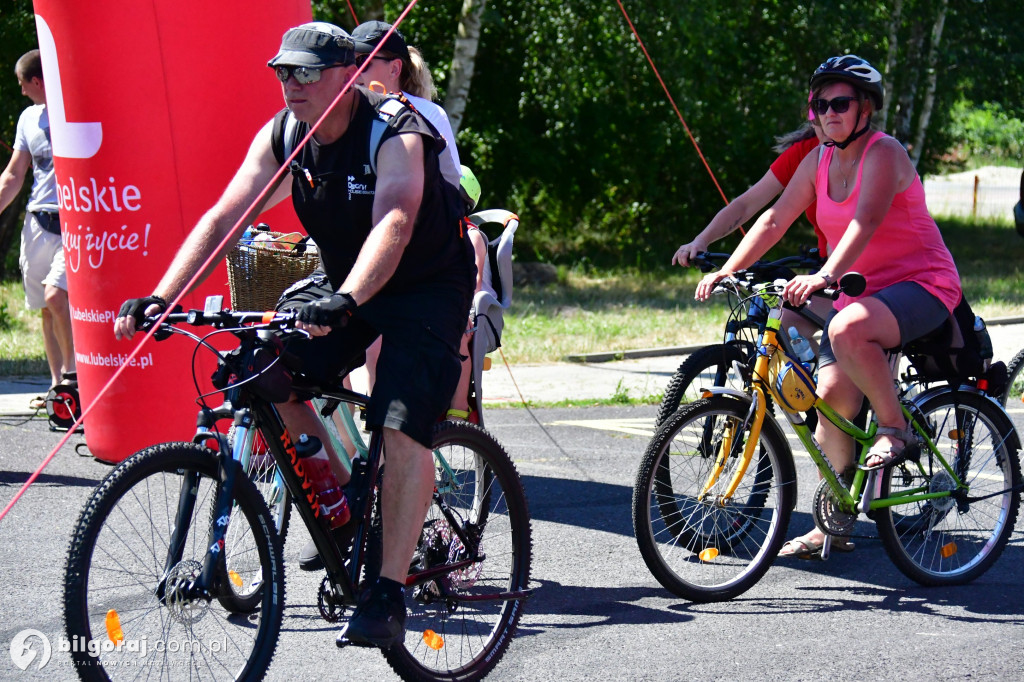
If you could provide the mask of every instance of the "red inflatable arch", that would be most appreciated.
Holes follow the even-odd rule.
[[[279,85],[265,62],[275,54],[285,29],[311,20],[310,0],[253,0],[243,4],[194,0],[116,0],[102,3],[35,0],[34,5],[50,116],[81,399],[87,407],[137,342],[116,342],[112,334],[113,318],[125,298],[150,294],[190,228],[219,195],[238,166],[255,132],[283,106]],[[195,390],[188,376],[193,347],[174,340],[149,344],[91,412],[86,423],[86,442],[96,458],[113,463],[148,445],[167,440],[191,439],[195,426]],[[201,307],[207,294],[228,292],[224,265],[196,292],[181,301],[185,307]],[[266,222],[292,230],[298,227],[289,205]],[[208,369],[200,375],[207,385]]]

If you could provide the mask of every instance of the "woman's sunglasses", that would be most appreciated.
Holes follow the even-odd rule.
[[[834,113],[839,114],[846,113],[849,109],[850,103],[854,101],[859,101],[859,97],[841,96],[830,100],[817,98],[811,101],[811,108],[819,115],[825,115],[830,107]]]

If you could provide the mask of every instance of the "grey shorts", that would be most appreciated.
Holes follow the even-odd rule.
[[[872,295],[881,302],[891,311],[898,322],[902,346],[939,328],[951,315],[943,303],[920,285],[914,282],[901,282],[890,286]],[[833,311],[826,321],[819,348],[819,368],[836,362],[829,336],[829,326],[837,311]]]

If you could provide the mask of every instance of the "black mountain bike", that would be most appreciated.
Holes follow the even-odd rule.
[[[382,553],[379,494],[383,472],[381,430],[371,430],[369,456],[353,469],[353,480],[347,488],[353,520],[331,531],[301,468],[296,466],[296,436],[288,432],[272,401],[293,388],[326,399],[321,414],[326,420],[342,402],[365,408],[369,398],[336,385],[318,386],[288,375],[281,360],[282,339],[303,333],[292,328],[292,314],[220,311],[216,299],[203,311],[170,314],[158,334],[183,334],[219,356],[214,393],[201,397],[197,432],[192,442],[163,443],[140,451],[116,467],[91,495],[76,525],[67,558],[64,595],[66,633],[77,672],[82,679],[261,679],[271,663],[282,622],[285,587],[282,542],[259,486],[267,476],[280,476],[327,569],[318,594],[319,613],[327,622],[340,622],[379,573]],[[435,490],[406,584],[408,616],[404,641],[382,652],[393,669],[405,679],[476,680],[492,670],[509,646],[528,597],[532,547],[529,513],[521,481],[507,453],[484,429],[468,423],[441,422],[434,434]],[[264,467],[245,467],[232,450],[247,442],[246,431],[258,432],[276,466],[276,475]],[[210,336],[232,334],[240,341],[234,351],[219,351],[209,342]],[[184,326],[212,326],[215,330],[200,338]],[[217,426],[223,419],[231,419],[233,439],[219,432]],[[225,403],[212,409],[205,398],[222,392]]]

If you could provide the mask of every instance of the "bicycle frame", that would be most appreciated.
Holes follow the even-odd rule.
[[[862,430],[838,413],[820,397],[816,397],[810,410],[816,410],[844,433],[852,437],[859,446],[858,466],[848,491],[839,474],[825,456],[800,412],[784,411],[788,420],[833,494],[843,512],[854,514],[858,511],[866,511],[950,496],[950,491],[930,493],[923,488],[910,489],[888,497],[873,499],[861,509],[858,504],[865,492],[868,473],[862,468],[877,431],[877,422],[872,422],[866,430]],[[761,337],[753,372],[751,390],[751,406],[746,420],[750,426],[750,433],[739,462],[722,497],[724,501],[731,499],[745,474],[759,441],[761,426],[766,416],[766,400],[769,395],[782,407],[785,403],[771,381],[771,363],[777,353],[781,353],[781,362],[797,362],[790,357],[780,343],[782,297],[763,288],[754,294],[770,307],[768,319]],[[954,481],[958,492],[968,488],[956,472],[942,456],[932,440],[915,421],[904,404],[902,409],[907,420],[923,440],[931,454]],[[732,441],[738,427],[733,426],[730,435],[724,439],[715,464],[704,488],[705,494],[716,483],[733,448]],[[917,465],[924,474],[924,467],[919,461]]]

